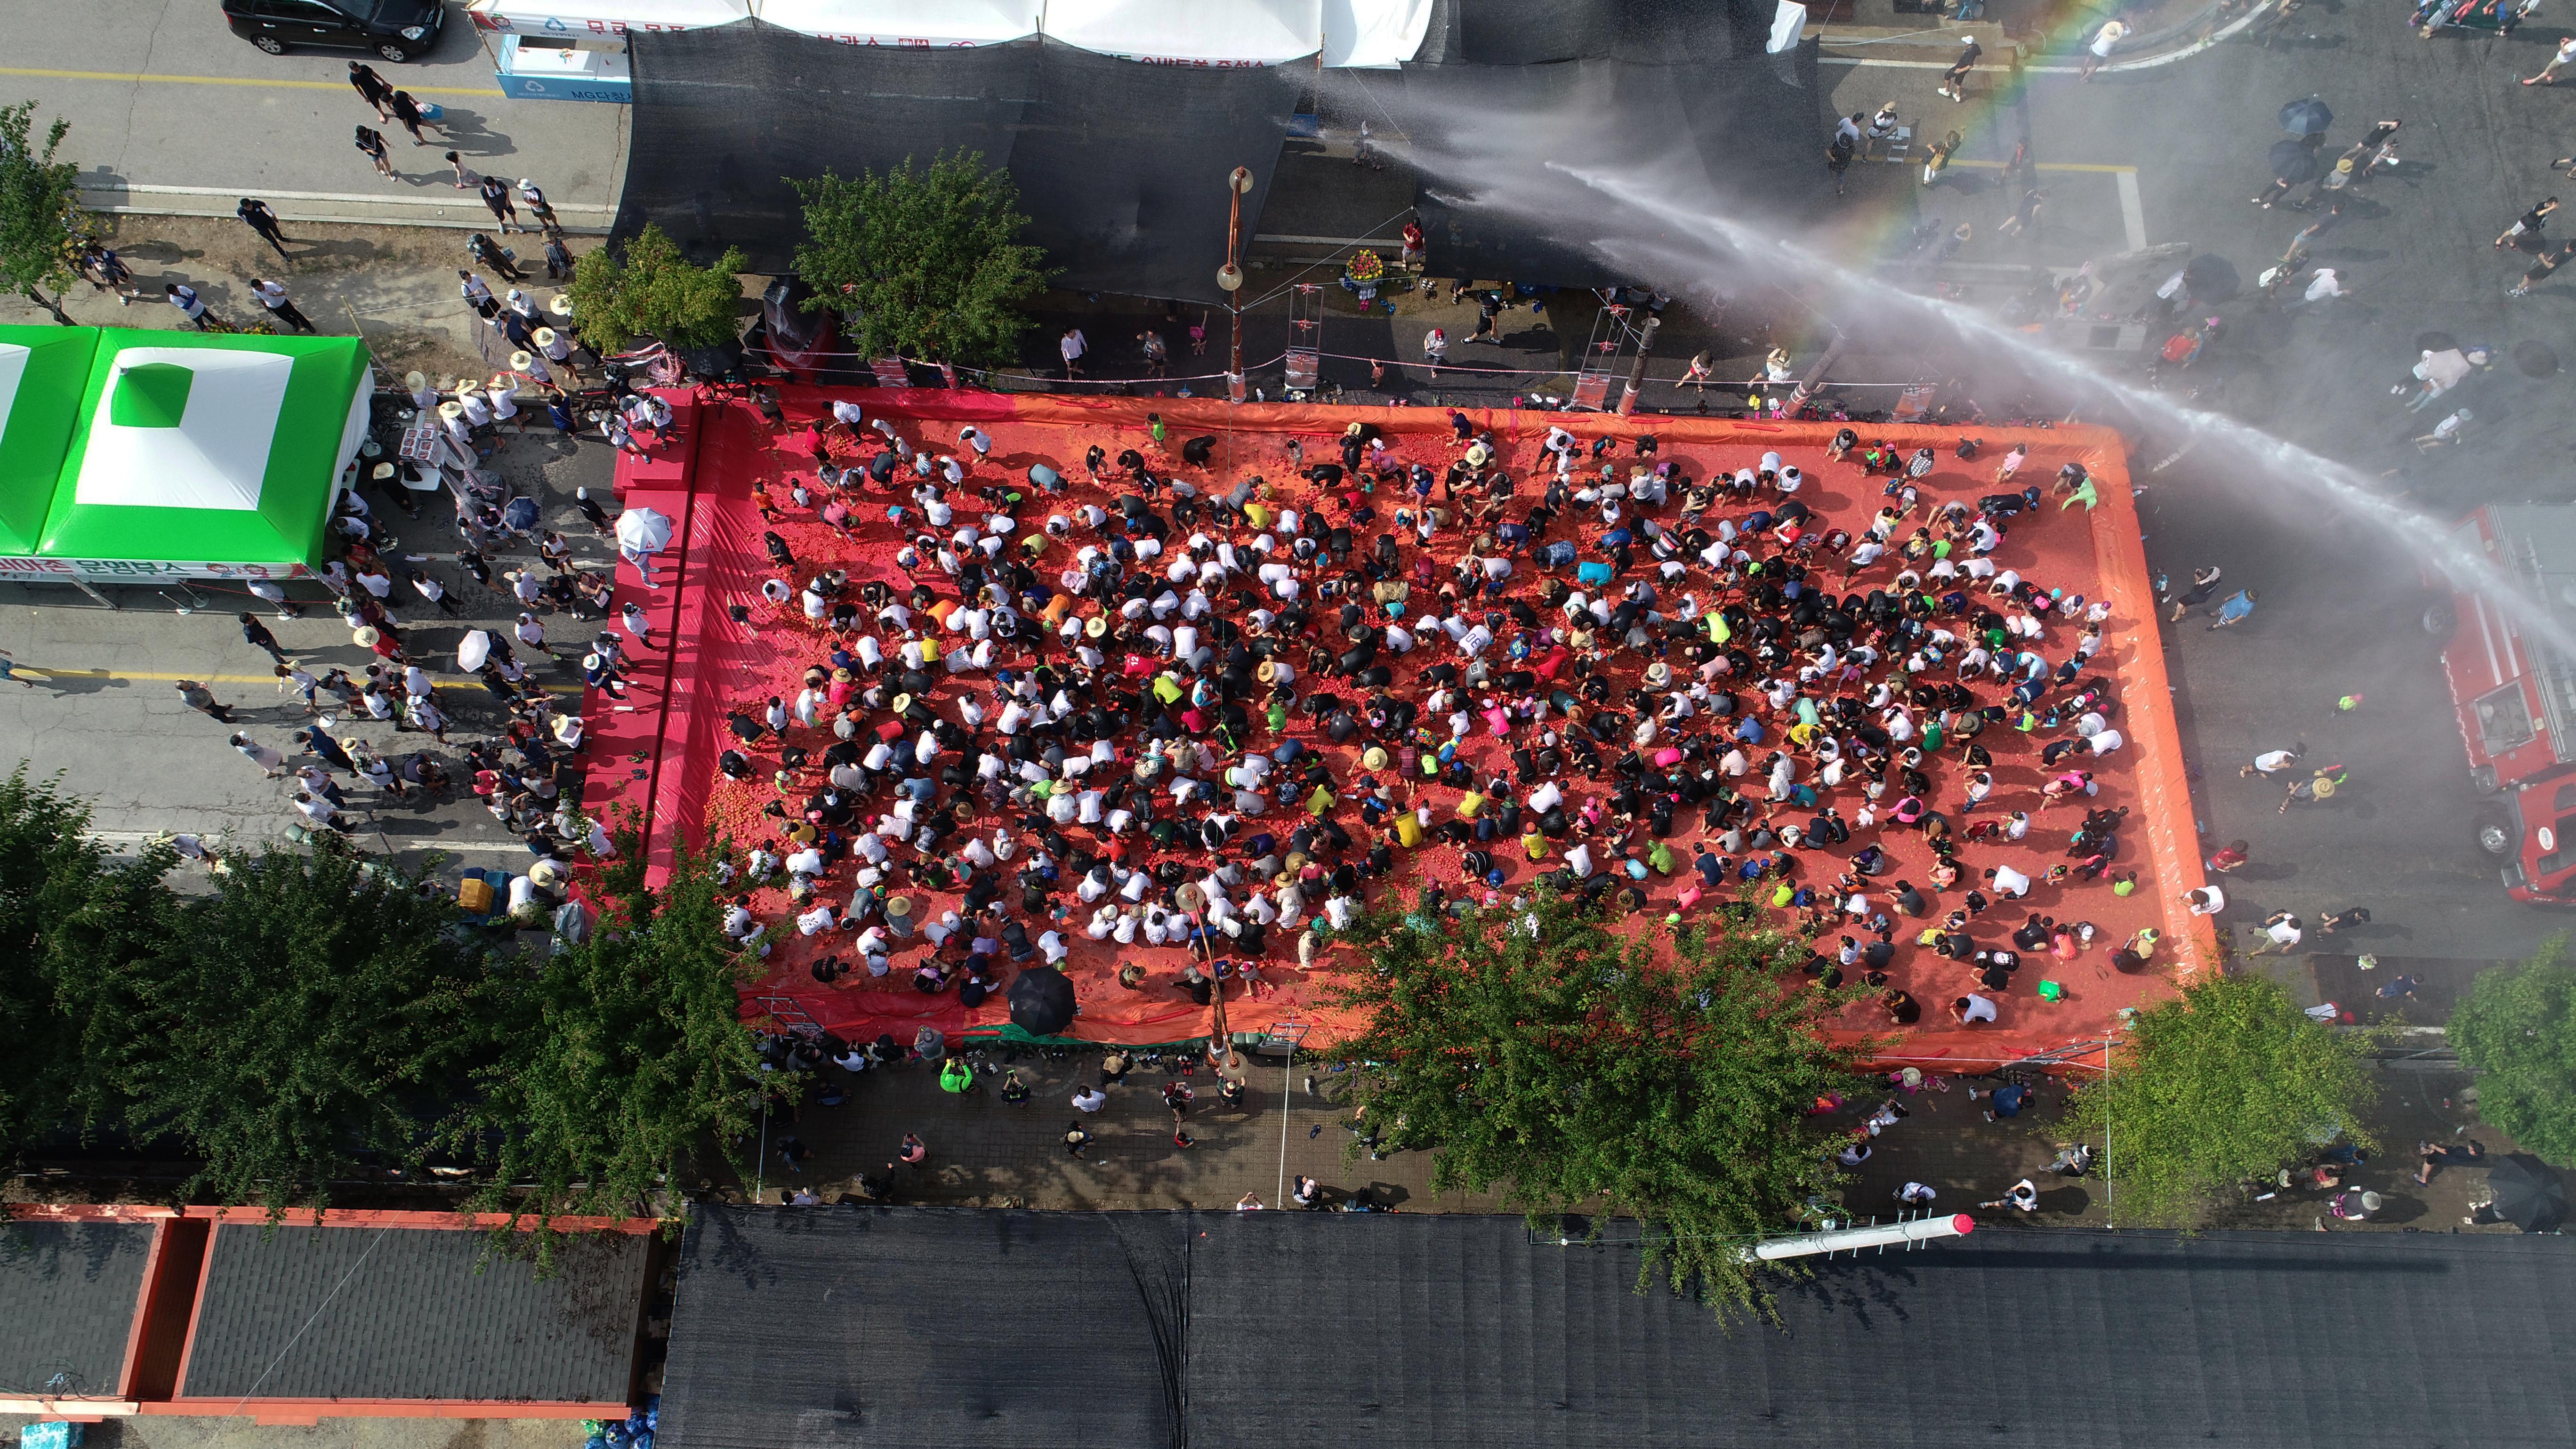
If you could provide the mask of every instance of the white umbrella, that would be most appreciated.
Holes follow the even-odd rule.
[[[490,656],[491,637],[488,632],[481,630],[466,631],[460,641],[457,654],[459,672],[470,674],[477,672],[484,666]]]
[[[634,553],[656,553],[668,546],[673,530],[672,520],[650,508],[634,508],[625,511],[620,517],[616,526],[616,535],[621,549]]]

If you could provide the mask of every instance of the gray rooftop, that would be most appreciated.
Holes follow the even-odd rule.
[[[1215,1212],[1055,1214],[947,1209],[701,1209],[685,1247],[657,1449],[884,1449],[1053,1443],[1222,1449],[1279,1445],[1791,1446],[1795,1449],[2223,1445],[2292,1449],[2475,1443],[2485,1449],[2576,1444],[2575,1242],[2480,1235],[2032,1232],[2001,1225],[1912,1253],[1832,1261],[1782,1295],[1780,1324],[1721,1326],[1704,1307],[1636,1287],[1636,1250],[1535,1241],[1518,1217]]]
[[[129,1333],[135,1317],[153,1233],[150,1222],[0,1221],[0,1392],[111,1396],[119,1391]]]
[[[565,1241],[554,1277],[540,1280],[530,1262],[491,1256],[482,1232],[359,1225],[312,1227],[229,1224],[218,1226],[209,1252],[198,1319],[180,1393],[185,1398],[454,1399],[493,1402],[622,1402],[628,1393],[645,1286],[648,1239],[621,1234]]]

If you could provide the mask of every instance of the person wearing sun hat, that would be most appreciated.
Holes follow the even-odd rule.
[[[554,326],[541,326],[532,333],[533,349],[550,363],[562,369],[578,380],[582,371],[574,358],[574,351],[571,341]]]
[[[1962,34],[1961,39],[1962,49],[1951,65],[1946,69],[1936,93],[1957,102],[1964,102],[1967,77],[1982,54],[1982,47],[1973,34]]]

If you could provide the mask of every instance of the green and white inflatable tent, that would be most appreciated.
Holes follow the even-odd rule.
[[[330,518],[366,430],[374,378],[364,342],[344,337],[280,337],[118,329],[0,326],[0,579],[106,581],[163,577],[297,577],[321,562]]]

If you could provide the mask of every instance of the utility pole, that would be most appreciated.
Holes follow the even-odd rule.
[[[1230,208],[1226,262],[1218,275],[1218,285],[1228,294],[1232,331],[1228,387],[1230,400],[1239,403],[1244,399],[1245,389],[1242,334],[1242,314],[1238,295],[1244,279],[1241,263],[1242,200],[1254,184],[1253,173],[1240,165],[1229,174]]]
[[[1622,417],[1633,415],[1641,391],[1644,374],[1660,324],[1660,317],[1650,314],[1646,319],[1640,332],[1638,344],[1631,371],[1616,409],[1617,414]]]

